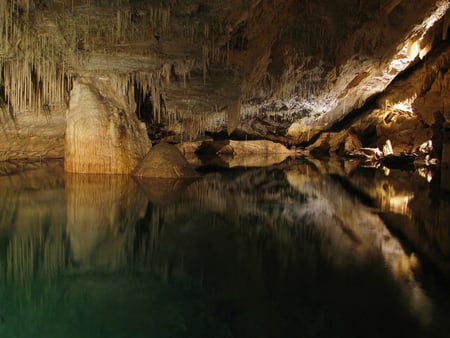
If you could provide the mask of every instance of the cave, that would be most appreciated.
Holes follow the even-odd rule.
[[[10,337],[209,337],[361,337],[447,337],[450,327],[443,319],[450,315],[450,93],[450,4],[448,0],[107,0],[1,0],[0,8],[0,336]]]

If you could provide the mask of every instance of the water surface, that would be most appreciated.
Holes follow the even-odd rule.
[[[250,169],[239,168],[203,173],[201,179],[193,181],[136,180],[128,176],[64,174],[61,162],[17,163],[2,167],[0,180],[0,337],[377,337],[448,337],[450,332],[449,271],[449,192],[441,188],[440,172],[427,180],[416,172],[392,171],[389,175],[379,170],[358,169],[350,162],[324,162],[297,160],[276,166]]]

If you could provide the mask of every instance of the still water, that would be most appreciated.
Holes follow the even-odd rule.
[[[197,181],[136,180],[128,176],[64,174],[61,162],[3,164],[0,170],[0,337],[10,338],[93,337],[409,337],[450,337],[450,198],[441,173],[392,171],[388,174],[379,170],[358,168],[350,162],[321,162],[302,159],[264,168],[205,171]]]

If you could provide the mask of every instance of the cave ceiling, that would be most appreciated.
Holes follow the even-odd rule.
[[[272,132],[289,143],[300,143],[341,120],[350,112],[360,108],[381,92],[400,74],[426,57],[432,48],[446,40],[449,23],[449,2],[432,0],[276,0],[157,0],[153,1],[123,0],[8,0],[0,2],[0,51],[2,110],[15,117],[30,109],[42,114],[66,108],[74,79],[81,77],[107,77],[115,88],[128,97],[130,107],[145,115],[148,123],[161,126],[168,131],[194,138],[203,132],[251,128],[245,123],[256,116],[265,116],[278,123]]]

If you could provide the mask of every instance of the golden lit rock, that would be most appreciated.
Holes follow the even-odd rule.
[[[150,143],[145,128],[141,125],[133,111],[125,105],[126,98],[117,93],[107,79],[89,78],[82,78],[74,82],[71,94],[70,105],[67,112],[67,123],[65,149],[65,170],[69,172],[86,173],[130,173],[150,149]]]

